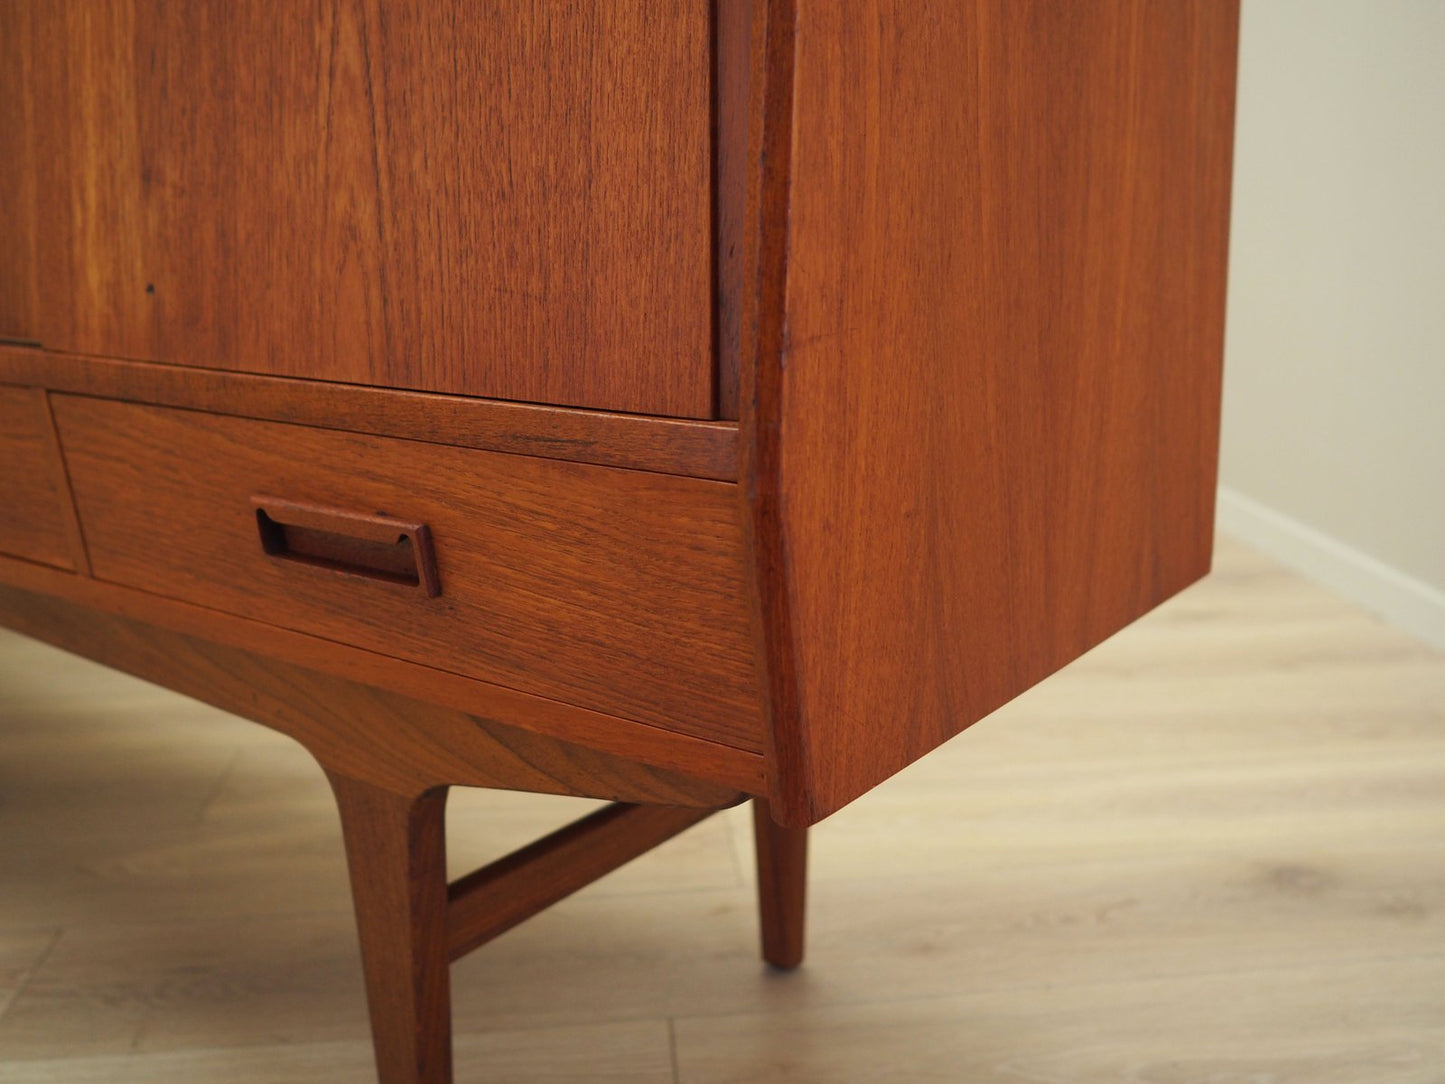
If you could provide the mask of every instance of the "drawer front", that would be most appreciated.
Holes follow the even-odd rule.
[[[55,413],[94,576],[607,713],[758,751],[761,731],[733,484],[78,397],[56,396]],[[434,556],[436,595],[428,591],[427,550]]]
[[[0,385],[0,553],[67,569],[74,569],[70,536],[67,527],[70,511],[44,393],[36,389]]]

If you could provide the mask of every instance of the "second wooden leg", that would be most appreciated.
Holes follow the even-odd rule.
[[[804,954],[807,848],[807,829],[784,828],[773,821],[767,803],[759,798],[753,804],[758,880],[758,893],[763,957],[772,966],[786,970],[795,969],[802,961]]]
[[[444,820],[445,788],[409,797],[328,772],[340,811],[362,953],[379,1084],[452,1084],[452,1066]]]

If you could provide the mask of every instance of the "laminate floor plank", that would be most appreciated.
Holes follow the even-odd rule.
[[[791,976],[758,965],[747,809],[723,813],[459,962],[454,969],[456,1021],[465,1080],[670,1080],[669,1027],[683,1084],[729,1081],[1078,1081],[1440,1084],[1445,1070],[1445,657],[1238,545],[1223,542],[1210,578],[813,830],[808,963]],[[321,771],[289,739],[8,634],[0,634],[0,1081],[365,1080],[366,1018],[336,813]],[[457,790],[448,813],[455,874],[591,809],[578,799]]]
[[[0,932],[0,1016],[4,1015],[10,1004],[43,960],[58,936],[58,931],[36,930],[26,931]]]
[[[959,997],[852,1005],[799,1013],[756,1014],[677,1021],[680,1084],[842,1084],[964,1081],[973,1084],[1226,1084],[1438,1084],[1445,1061],[1445,955],[1393,961],[1388,972],[1376,963],[1086,985],[1052,984]]]
[[[0,1063],[0,1084],[257,1084],[313,1084],[317,1082],[366,1080],[373,1069],[370,1042],[360,1039],[347,1042],[287,1044],[246,1048],[243,1056],[228,1050],[190,1049],[156,1055],[130,1055]],[[667,1029],[664,1023],[646,1022],[622,1025],[598,1025],[527,1032],[495,1032],[456,1036],[456,1079],[477,1084],[510,1084],[524,1080],[532,1084],[671,1084],[673,1078]]]

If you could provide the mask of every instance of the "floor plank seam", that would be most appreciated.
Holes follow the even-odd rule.
[[[244,749],[238,747],[233,750],[219,776],[202,801],[196,819],[196,825],[208,824],[208,814],[223,793],[244,755]]]
[[[22,971],[20,977],[8,998],[0,1001],[0,1023],[2,1023],[9,1012],[20,1000],[32,981],[53,953],[64,933],[64,928],[54,930],[48,942],[35,961],[27,968]]]
[[[667,1028],[669,1052],[669,1059],[671,1068],[672,1084],[681,1084],[681,1079],[675,1021],[670,1015],[667,1019]]]
[[[1293,964],[1164,973],[1145,973],[1123,978],[1061,984],[1057,979],[945,991],[935,990],[927,993],[885,998],[839,998],[801,1007],[800,1012],[896,1007],[953,1000],[1058,990],[1062,985],[1077,991],[1100,991],[1156,983],[1230,978],[1244,976],[1271,976],[1318,971],[1318,960]],[[1328,963],[1337,966],[1407,962],[1415,964],[1438,961],[1445,966],[1445,952],[1407,952],[1381,955],[1330,957]],[[680,1013],[671,1019],[680,1023],[776,1016],[777,1008],[759,1008],[736,1012],[706,1013]]]

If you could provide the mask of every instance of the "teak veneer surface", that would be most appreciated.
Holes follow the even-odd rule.
[[[568,704],[316,636],[27,561],[0,555],[0,583],[29,596],[23,625],[8,612],[3,619],[16,627],[33,627],[39,608],[50,605],[73,615],[59,624],[67,636],[45,637],[59,646],[74,640],[81,654],[87,651],[84,632],[95,624],[74,616],[92,610],[100,621],[107,615],[241,651],[443,709],[521,729],[687,777],[711,781],[735,791],[759,794],[766,792],[763,757],[757,753]],[[350,743],[349,750],[358,761],[394,762],[385,741]],[[108,657],[108,664],[126,670],[129,665]]]
[[[0,120],[0,340],[30,341],[37,338],[35,182],[32,135],[35,117],[29,89],[33,62],[30,40],[30,0],[0,3]]]
[[[743,585],[735,488],[729,484],[62,395],[53,407],[95,576],[592,709],[743,748],[761,749],[760,717]],[[262,551],[252,499],[257,495],[390,516],[430,526],[440,578],[441,597],[429,598],[415,588],[275,559]]]
[[[69,496],[45,394],[42,390],[0,384],[0,552],[65,569],[75,569],[78,548]]]
[[[737,425],[733,423],[592,411],[320,381],[225,372],[197,367],[86,357],[0,343],[0,381],[52,390],[439,443],[727,481],[737,479]]]
[[[768,4],[765,175],[755,203],[761,231],[756,373],[743,413],[747,488],[767,644],[777,812],[790,823],[808,823],[833,811],[1076,657],[1209,569],[1217,447],[1238,10],[1230,0],[1070,3],[1055,1],[773,0]]]
[[[33,337],[62,351],[662,415],[712,417],[715,396],[713,363],[710,8],[706,3],[655,4],[645,0],[566,5],[530,0],[494,6],[452,0],[396,5],[347,0],[318,7],[197,0],[181,4],[22,0],[5,4],[6,58],[16,49],[34,63],[5,71],[5,89],[28,78],[33,94],[35,154],[7,158],[7,186],[37,192],[38,317]],[[7,94],[0,149],[26,138],[29,102]],[[28,266],[23,248],[0,252],[6,282]],[[26,291],[19,292],[0,315],[23,326]]]
[[[752,359],[744,360],[744,313],[752,284],[749,279],[748,193],[757,171],[748,132],[754,121],[750,101],[753,84],[754,0],[714,0],[715,159],[714,163],[717,338],[717,415],[723,419],[739,418],[741,371]]]
[[[245,650],[16,588],[0,585],[0,615],[8,627],[260,723],[295,738],[333,771],[402,794],[453,784],[713,809],[736,800],[736,789],[514,727],[481,716],[439,706]],[[384,759],[372,754],[375,747],[388,750]]]

